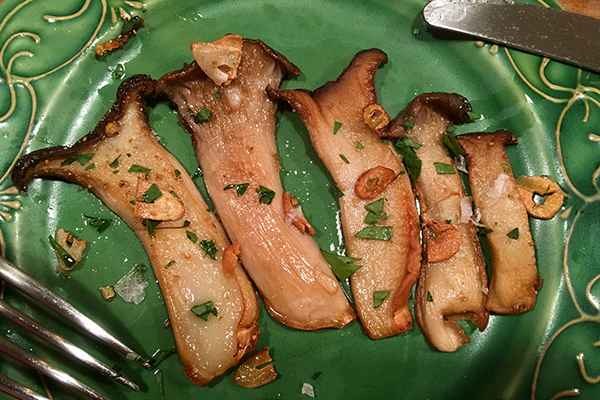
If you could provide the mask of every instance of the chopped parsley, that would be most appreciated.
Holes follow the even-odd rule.
[[[131,166],[128,171],[130,173],[139,172],[144,173],[146,178],[148,177],[148,175],[151,171],[151,169],[138,165],[135,164]]]
[[[112,161],[109,165],[111,168],[115,168],[119,166],[119,159],[122,155],[123,154],[119,154],[116,158],[116,159]]]
[[[457,157],[461,155],[464,155],[464,151],[452,133],[448,133],[443,135],[443,142],[450,152],[452,156]]]
[[[177,169],[175,169],[174,172],[175,177],[179,177],[181,174],[181,172]]]
[[[367,224],[372,225],[381,220],[386,220],[389,216],[383,210],[384,201],[387,199],[382,198],[365,206],[365,209],[369,212],[365,218],[364,222]]]
[[[89,220],[89,224],[93,227],[96,228],[97,232],[101,234],[102,233],[112,224],[113,220],[104,218],[88,216],[84,214],[82,215]]]
[[[69,157],[61,162],[61,165],[70,165],[77,160],[73,157]]]
[[[488,228],[484,228],[476,227],[477,233],[480,236],[484,236],[488,234],[493,232],[493,230]]]
[[[199,165],[195,172],[191,177],[193,179],[195,179],[203,176],[203,173],[200,166]]]
[[[503,161],[502,166],[504,170],[507,174],[510,173],[510,167],[506,162],[505,164]]]
[[[378,308],[383,302],[390,293],[390,291],[375,291],[373,295],[373,298],[374,308]]]
[[[199,123],[205,122],[209,120],[211,118],[212,114],[208,109],[203,108],[200,112],[193,116],[194,122]]]
[[[339,157],[347,164],[349,164],[350,163],[348,159],[344,156],[346,155],[340,154],[339,153]]]
[[[433,302],[433,298],[431,293],[428,290],[426,300],[429,302]]]
[[[422,161],[418,157],[414,149],[421,147],[422,145],[408,138],[404,138],[397,141],[394,146],[397,153],[401,155],[404,163],[406,166],[412,179],[414,180],[418,179],[421,171],[422,165]]]
[[[335,121],[334,124],[333,134],[335,135],[338,132],[342,125],[342,123],[338,121]]]
[[[359,238],[376,240],[389,241],[391,240],[393,232],[393,226],[369,226],[364,228],[360,231],[355,234],[355,237]]]
[[[356,143],[356,148],[359,149],[364,149],[364,147],[358,140]]]
[[[63,262],[67,268],[71,268],[77,262],[52,236],[49,236],[49,240],[51,244],[51,245],[57,254],[58,256]]]
[[[178,195],[173,191],[170,191],[170,194],[174,197],[178,199],[179,199]]]
[[[439,162],[434,162],[434,164],[436,171],[438,175],[455,174],[456,174],[456,170],[455,169],[452,165]]]
[[[216,318],[218,315],[218,311],[214,305],[213,301],[208,301],[204,303],[193,307],[192,306],[191,310],[194,314],[205,321],[208,321],[210,314],[214,315]]]
[[[222,95],[221,88],[219,88],[215,94],[215,98],[218,100],[220,100]]]
[[[208,255],[211,259],[216,260],[216,254],[218,250],[214,242],[214,240],[203,240],[200,242],[200,246],[205,252],[205,256]]]
[[[194,233],[190,231],[186,231],[186,235],[188,239],[194,243],[196,243],[198,239],[197,235]]]
[[[88,153],[86,154],[81,154],[75,155],[75,157],[80,164],[82,166],[83,166],[88,163],[95,153]]]
[[[175,264],[175,260],[172,260],[163,268],[167,269],[173,265]]]
[[[152,237],[156,237],[155,231],[154,229],[157,225],[161,223],[163,221],[156,220],[144,219],[143,221],[143,225],[146,226],[148,234]]]
[[[259,193],[259,203],[264,204],[271,204],[272,201],[275,195],[274,191],[261,185],[258,190],[257,188],[255,193]]]
[[[146,203],[152,203],[156,200],[162,196],[162,193],[158,187],[154,182],[143,195],[144,201]]]
[[[183,227],[187,227],[192,223],[188,220],[185,220],[183,226]]]
[[[406,130],[410,130],[414,128],[415,124],[414,122],[406,120],[403,124],[406,129]]]
[[[224,187],[224,191],[235,188],[237,193],[238,198],[239,197],[243,195],[247,189],[249,185],[249,183],[245,183],[241,184],[230,184]]]
[[[85,170],[86,171],[94,169],[96,167],[95,164],[96,163],[92,163],[86,167]]]
[[[341,190],[337,184],[335,184],[336,193],[338,198],[340,198],[344,196],[344,194],[342,190]]]
[[[448,125],[446,129],[446,132],[452,134],[450,133],[454,133],[456,130],[456,126],[454,125]]]
[[[512,239],[516,239],[515,240],[519,238],[519,229],[518,227],[507,233],[507,236]]]
[[[362,267],[362,265],[352,264],[353,263],[361,260],[361,258],[355,258],[343,256],[321,250],[321,252],[326,260],[328,262],[337,278],[342,281],[346,280],[348,278],[355,272]]]
[[[469,112],[467,113],[469,117],[469,121],[473,121],[478,120],[482,117],[481,116],[473,112]]]

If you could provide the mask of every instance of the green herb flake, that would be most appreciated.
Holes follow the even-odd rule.
[[[452,220],[450,219],[446,219],[448,220],[445,220],[446,225],[447,224],[451,224]]]
[[[383,302],[390,293],[390,291],[375,291],[373,294],[373,298],[374,308],[378,308]]]
[[[454,125],[448,125],[446,129],[446,132],[451,134],[455,132],[456,130],[456,126]]]
[[[119,165],[119,159],[122,155],[123,154],[119,154],[116,158],[116,159],[112,161],[109,165],[112,168],[117,168]]]
[[[163,268],[167,269],[169,268],[176,263],[175,260],[172,260]]]
[[[203,176],[203,173],[200,166],[198,166],[195,172],[191,177],[193,180]]]
[[[322,373],[322,371],[317,371],[319,372],[314,373],[312,377],[313,380],[316,380]]]
[[[200,112],[193,116],[194,122],[198,123],[197,124],[208,121],[211,118],[212,114],[208,109],[203,108]]]
[[[506,234],[509,238],[517,240],[519,237],[519,229],[518,227],[514,229],[513,230]]]
[[[80,164],[82,166],[83,166],[88,163],[95,153],[88,153],[86,154],[79,154],[75,155],[75,157]]]
[[[502,166],[504,170],[507,174],[510,173],[510,166],[506,163],[502,163]]]
[[[364,228],[360,231],[355,234],[355,237],[359,238],[376,240],[389,241],[392,239],[393,230],[393,226],[369,226]]]
[[[218,311],[214,305],[213,301],[208,301],[204,303],[193,307],[192,306],[191,310],[194,314],[205,321],[208,321],[210,314],[214,315],[216,318],[218,315]]]
[[[356,148],[359,149],[364,149],[364,147],[361,143],[357,141],[356,144]]]
[[[184,228],[189,226],[191,223],[189,220],[185,220],[183,226]]]
[[[203,240],[200,242],[200,246],[205,252],[205,256],[208,255],[211,259],[216,260],[216,254],[218,250],[214,242],[214,240]]]
[[[397,141],[394,145],[396,152],[402,156],[402,159],[405,165],[408,170],[410,175],[413,180],[417,180],[420,174],[422,167],[422,161],[418,157],[414,149],[421,147],[422,145],[408,138],[404,138]]]
[[[334,124],[333,134],[335,135],[338,132],[342,125],[342,123],[338,121],[335,121]]]
[[[194,233],[190,231],[186,231],[186,235],[188,239],[194,243],[196,243],[198,239],[197,235]]]
[[[174,172],[175,177],[179,177],[181,174],[181,172],[177,169],[175,169]]]
[[[469,112],[467,113],[469,117],[469,121],[473,121],[478,120],[482,117],[481,116],[473,112]]]
[[[411,121],[406,120],[403,124],[406,129],[409,130],[413,129],[415,125],[415,123]]]
[[[87,218],[89,222],[89,223],[92,227],[96,228],[97,232],[101,234],[102,233],[112,224],[113,220],[104,218],[88,216],[84,214],[83,214],[85,218]]]
[[[146,226],[148,234],[152,237],[156,237],[155,231],[154,229],[157,225],[161,223],[162,221],[146,219],[143,220],[143,225]]]
[[[257,188],[255,193],[259,193],[259,203],[270,205],[275,195],[274,191],[261,185],[258,190]]]
[[[348,159],[342,154],[339,154],[340,158],[347,164],[349,164],[350,163]]]
[[[134,164],[129,168],[128,172],[131,173],[139,172],[144,173],[146,178],[148,177],[148,175],[151,171],[151,169],[138,165]]]
[[[94,169],[96,167],[95,164],[96,163],[92,163],[86,167],[85,170],[86,171],[88,171]]]
[[[143,195],[144,201],[146,203],[152,203],[156,200],[162,196],[162,193],[158,187],[154,182]]]
[[[383,206],[386,199],[382,198],[365,206],[365,209],[369,212],[365,218],[364,222],[367,224],[372,225],[381,220],[386,220],[389,216],[383,212]]]
[[[460,145],[459,144],[454,135],[450,133],[443,135],[443,142],[450,152],[452,156],[457,157],[461,155],[464,155],[464,151]]]
[[[239,197],[243,195],[247,189],[249,185],[249,183],[245,183],[241,184],[230,184],[224,187],[224,191],[235,188],[236,190],[237,196]]]
[[[484,236],[488,234],[493,232],[493,230],[488,228],[484,228],[476,227],[477,233],[480,236]]]
[[[73,157],[69,157],[61,162],[61,165],[70,165],[77,160]]]
[[[362,265],[352,264],[353,263],[361,260],[361,258],[355,258],[343,256],[321,250],[321,252],[326,260],[328,262],[337,278],[342,281],[347,279],[355,272],[362,267]]]
[[[221,100],[222,95],[221,88],[219,88],[215,94],[215,98],[218,100]]]
[[[342,190],[341,190],[337,184],[335,186],[337,197],[340,198],[344,196],[344,194]]]
[[[431,293],[428,290],[426,300],[429,302],[433,302],[433,298]]]
[[[438,175],[455,174],[456,174],[456,170],[455,169],[452,165],[439,162],[434,162],[434,164],[436,171]]]
[[[52,236],[48,236],[49,240],[53,248],[58,256],[63,262],[67,268],[71,268],[76,262],[76,261]]]

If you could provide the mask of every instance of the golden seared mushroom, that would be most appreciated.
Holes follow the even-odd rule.
[[[181,121],[192,136],[196,154],[204,174],[205,182],[217,212],[230,238],[240,246],[240,260],[257,287],[270,314],[288,326],[305,330],[344,326],[355,318],[355,314],[317,244],[309,234],[311,225],[304,224],[300,209],[292,201],[292,197],[284,194],[279,174],[280,168],[275,138],[277,104],[267,96],[266,88],[278,88],[285,72],[300,74],[299,70],[283,56],[259,41],[243,39],[240,64],[234,77],[228,85],[221,79],[212,79],[195,61],[184,69],[166,74],[158,81],[156,92],[166,95],[179,109]],[[214,48],[215,65],[221,65],[224,42],[226,51],[236,52],[227,43],[231,38],[219,40],[207,48],[209,53],[203,55],[203,64],[210,64],[210,47]]]
[[[517,140],[513,133],[503,130],[492,133],[474,133],[457,136],[457,140],[463,149],[468,163],[469,177],[474,203],[481,215],[481,221],[487,229],[485,235],[490,251],[493,268],[486,307],[493,312],[505,314],[514,314],[534,309],[537,293],[541,286],[541,278],[538,274],[533,240],[530,232],[527,211],[520,197],[518,187],[513,176],[511,165],[505,150],[505,145],[516,144]]]
[[[164,297],[179,356],[185,372],[194,383],[203,386],[235,364],[254,349],[259,332],[257,324],[258,302],[251,284],[236,258],[224,260],[225,249],[231,246],[215,216],[207,211],[207,207],[192,180],[175,157],[162,147],[148,124],[144,111],[143,94],[153,89],[153,81],[146,75],[135,75],[121,83],[114,105],[104,116],[94,130],[70,147],[60,146],[38,150],[20,158],[11,176],[16,187],[25,192],[29,180],[39,177],[55,177],[77,183],[89,189],[132,228],[142,243],[150,259]]]
[[[348,255],[363,266],[351,275],[351,285],[360,320],[369,336],[378,339],[404,332],[412,328],[412,315],[408,308],[408,298],[418,275],[421,249],[419,238],[418,215],[408,175],[392,149],[379,140],[378,132],[386,126],[389,118],[381,106],[377,104],[374,82],[375,73],[379,65],[387,61],[386,54],[376,48],[358,53],[337,81],[328,83],[311,93],[303,90],[269,91],[273,97],[287,101],[298,112],[309,132],[313,146],[343,194],[339,199],[345,243]]]
[[[423,225],[424,254],[417,289],[415,308],[418,323],[429,340],[438,350],[448,352],[454,351],[471,340],[457,324],[457,320],[470,320],[482,330],[487,326],[489,315],[485,307],[487,291],[487,276],[474,224],[463,211],[466,195],[452,158],[448,153],[443,139],[450,124],[469,121],[470,104],[465,98],[456,94],[431,93],[417,96],[391,125],[389,135],[395,137],[402,137],[396,146],[402,153],[411,173],[419,200]]]

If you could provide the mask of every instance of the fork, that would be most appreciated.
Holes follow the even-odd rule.
[[[125,355],[127,359],[135,361],[148,369],[152,368],[151,361],[141,356],[110,334],[96,323],[38,281],[0,256],[0,280],[4,280],[74,323]],[[36,321],[10,305],[0,298],[0,315],[22,327],[46,341],[52,344],[107,376],[135,391],[140,391],[139,386],[73,344],[44,327]],[[93,399],[104,400],[109,399],[93,389],[53,366],[42,360],[4,336],[0,335],[0,351],[33,368],[45,375]],[[4,392],[18,399],[31,400],[48,399],[4,375],[0,374],[0,392]]]

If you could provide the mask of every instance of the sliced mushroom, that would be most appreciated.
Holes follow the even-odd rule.
[[[486,307],[493,312],[505,314],[514,314],[533,309],[536,301],[537,292],[540,288],[541,279],[537,271],[534,245],[529,228],[527,211],[521,199],[504,146],[518,143],[513,133],[504,130],[491,133],[474,133],[457,136],[457,140],[464,150],[469,169],[469,177],[474,203],[481,214],[481,222],[492,231],[485,235],[490,251],[493,268]],[[498,176],[507,176],[499,189]],[[518,235],[506,235],[518,228]]]
[[[461,201],[466,195],[453,161],[449,155],[443,142],[443,137],[450,123],[468,120],[470,105],[465,98],[456,94],[433,93],[418,96],[397,119],[393,121],[390,128],[391,136],[404,136],[422,145],[414,150],[422,164],[420,174],[414,183],[419,200],[423,225],[438,221],[452,225],[461,236],[459,251],[446,260],[429,259],[431,241],[437,238],[424,230],[424,255],[417,290],[415,309],[418,323],[429,340],[438,350],[447,352],[454,351],[471,340],[458,326],[456,320],[466,319],[472,321],[482,330],[486,327],[489,315],[485,307],[487,288],[487,276],[475,227],[471,221],[461,223]],[[447,165],[446,171],[455,173],[438,174],[436,163]]]
[[[379,140],[376,131],[379,124],[369,125],[370,118],[364,118],[364,110],[376,102],[374,76],[379,65],[387,61],[387,56],[380,50],[372,49],[359,52],[349,66],[335,82],[328,83],[311,93],[303,90],[269,91],[273,97],[287,101],[298,112],[309,132],[314,148],[344,195],[339,198],[344,236],[348,255],[360,259],[361,268],[351,276],[352,290],[361,322],[369,336],[376,339],[398,334],[412,328],[412,315],[408,308],[408,298],[418,274],[421,248],[419,240],[418,215],[409,178],[404,168],[390,147]],[[379,196],[386,199],[383,210],[388,217],[370,225],[364,222],[368,212],[365,208]],[[390,241],[359,238],[355,235],[364,229],[389,229],[392,233]],[[374,292],[390,291],[389,299],[376,308],[374,304]],[[349,161],[343,161],[341,154]]]
[[[354,319],[355,315],[317,244],[311,236],[303,234],[293,225],[286,223],[283,201],[283,190],[279,174],[280,168],[275,140],[277,104],[266,95],[267,87],[278,88],[285,71],[299,75],[299,70],[280,54],[259,41],[244,39],[241,62],[236,77],[228,86],[219,87],[194,62],[184,69],[167,74],[158,81],[157,93],[165,94],[178,107],[182,122],[192,136],[197,156],[203,171],[206,185],[223,224],[233,242],[240,246],[240,259],[258,288],[268,310],[275,318],[292,327],[309,330],[331,327],[342,327]],[[193,117],[204,109],[210,113],[210,118],[202,120]],[[246,185],[247,191],[223,190],[233,185]],[[220,90],[220,96],[214,96]]]
[[[242,356],[252,351],[258,337],[258,303],[251,284],[239,263],[229,272],[225,271],[222,264],[223,250],[230,245],[216,217],[207,211],[207,207],[191,179],[179,162],[161,146],[147,122],[142,97],[145,91],[152,91],[153,81],[146,75],[135,75],[121,83],[114,106],[106,113],[94,130],[70,147],[59,146],[36,151],[21,158],[15,167],[12,177],[16,187],[26,192],[29,180],[39,177],[55,177],[85,185],[132,228],[146,249],[166,302],[179,356],[188,377],[198,385],[205,385],[239,361]],[[177,219],[162,221],[151,230],[151,221],[136,217],[134,204],[137,199],[138,179],[157,185],[166,196],[175,193],[185,212]],[[204,321],[190,311],[193,306],[212,300],[220,317]],[[193,232],[200,240],[213,240],[218,250],[215,259],[204,256],[205,252],[188,238],[187,231]],[[189,221],[189,226],[184,227],[184,221]],[[88,168],[93,163],[96,168]]]

